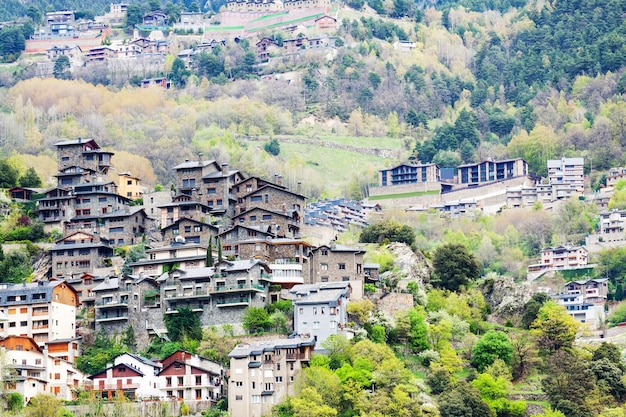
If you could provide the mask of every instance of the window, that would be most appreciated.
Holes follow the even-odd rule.
[[[272,219],[272,215],[270,214],[265,214],[262,216],[262,220],[270,220]]]
[[[26,327],[28,324],[28,322],[26,321],[21,321],[20,324],[21,327]]]
[[[177,380],[178,385],[180,386],[184,385],[184,377],[178,377]]]
[[[318,309],[317,311],[317,307],[313,307],[313,314],[316,315],[317,315]]]
[[[251,403],[260,403],[260,396],[258,395],[252,395],[251,398]]]
[[[202,226],[198,225],[197,225],[195,226],[194,227],[194,232],[201,232],[202,230]]]
[[[241,401],[243,398],[243,396],[241,395],[236,395],[235,398],[236,401]]]
[[[321,255],[324,256],[328,256],[328,250],[324,250],[326,249],[322,250],[321,251]]]
[[[329,277],[327,276],[322,276],[321,278],[321,282],[327,282],[329,281]]]
[[[202,377],[199,375],[195,377],[195,384],[197,385],[201,385],[201,383]]]
[[[299,309],[299,314],[303,314],[304,312],[304,310],[301,306]]]
[[[327,263],[323,263],[321,264],[320,265],[320,269],[323,270],[328,270],[328,265]]]
[[[20,313],[23,314],[27,313],[28,312],[28,308],[20,308]]]
[[[172,377],[166,377],[166,386],[171,386],[172,383],[171,378]],[[170,396],[171,396],[171,394],[167,394]]]
[[[191,226],[185,226],[185,233],[190,233],[191,231]]]
[[[346,267],[345,263],[338,263],[338,269],[343,270],[347,269],[346,268]]]
[[[216,194],[216,188],[207,188],[207,194]]]
[[[120,233],[124,232],[124,227],[113,227],[109,228],[109,233]]]
[[[283,377],[281,376],[277,376],[275,379],[276,383],[282,383],[283,381]]]
[[[273,389],[273,384],[271,383],[266,383],[264,384],[265,386],[265,391],[272,391]]]
[[[252,201],[250,202],[262,202],[262,196],[252,196],[250,200]]]
[[[252,215],[249,217],[250,221],[255,221],[257,220],[257,216],[256,215]]]
[[[12,328],[16,327],[16,322],[10,322],[9,325],[10,328]]]
[[[313,324],[313,329],[319,329],[320,327],[320,322],[318,321],[314,321]]]

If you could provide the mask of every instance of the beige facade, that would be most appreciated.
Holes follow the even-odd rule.
[[[541,264],[529,265],[528,270],[530,272],[535,272],[545,270],[573,269],[587,266],[588,260],[588,252],[583,246],[558,246],[556,247],[549,247],[542,250],[541,257]]]
[[[118,188],[117,190],[119,195],[126,197],[130,199],[134,199],[141,198],[143,194],[141,184],[141,179],[133,176],[128,173],[119,173],[118,176]]]
[[[549,182],[554,185],[559,184],[566,186],[570,186],[573,192],[581,193],[584,192],[584,158],[568,158],[564,157],[559,160],[548,160],[547,163]]]
[[[288,395],[294,395],[294,383],[297,375],[310,360],[315,344],[315,340],[294,338],[255,342],[248,344],[240,344],[229,354],[230,360],[230,377],[228,389],[228,395],[229,415],[236,416],[258,417],[269,415],[273,407],[280,402]]]

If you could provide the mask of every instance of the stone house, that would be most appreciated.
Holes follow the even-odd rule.
[[[57,185],[64,187],[68,187],[78,185],[90,181],[90,179],[96,176],[96,171],[92,169],[88,168],[84,168],[79,166],[71,166],[60,169],[59,171],[55,176],[57,179]]]
[[[175,241],[170,244],[165,246],[146,249],[146,258],[129,264],[132,269],[133,276],[140,276],[158,277],[174,268],[189,269],[191,268],[204,267],[205,263],[207,247],[196,243],[186,243],[179,239],[179,241]]]
[[[201,244],[207,246],[210,236],[217,236],[219,232],[219,228],[211,224],[188,218],[181,218],[171,224],[161,229],[162,241],[173,241],[178,235],[184,238],[185,242]]]
[[[99,235],[101,240],[105,241],[114,246],[121,245],[135,244],[141,242],[147,231],[152,228],[153,222],[146,214],[143,208],[135,206],[133,207],[124,206],[123,209],[109,212],[107,207],[102,207],[103,213],[92,213],[90,209],[76,209],[77,216],[72,218],[69,222],[65,224],[65,233],[71,233],[75,231],[85,230],[89,230]],[[91,196],[81,200],[95,200]],[[98,200],[104,201],[104,197],[100,197]]]
[[[308,39],[305,37],[297,37],[299,38],[285,39],[283,42],[283,54],[287,55],[292,54],[298,53],[307,48],[308,43]]]
[[[230,261],[223,260],[212,267],[202,267],[189,270],[175,269],[157,279],[161,285],[161,297],[165,314],[172,314],[180,307],[188,307],[200,313],[200,318],[203,326],[228,324],[241,325],[246,307],[263,307],[267,303],[271,276],[271,271],[267,264],[258,260]]]
[[[288,215],[299,223],[304,217],[304,207],[306,199],[303,195],[290,191],[283,187],[268,183],[252,191],[238,199],[239,210],[237,214],[256,207]]]
[[[103,266],[114,254],[113,248],[107,243],[102,242],[99,238],[92,234],[81,231],[76,231],[56,241],[54,246],[48,250],[51,254],[52,272],[52,277],[72,276],[78,274]]]
[[[192,200],[188,195],[180,195],[175,197],[173,202],[159,206],[160,212],[160,227],[163,228],[173,224],[183,218],[193,219],[200,222],[205,223],[211,218],[212,208],[198,201]]]
[[[160,11],[154,11],[148,13],[143,16],[143,25],[148,26],[166,26],[168,23],[168,17],[164,12]]]
[[[364,281],[363,258],[365,251],[361,249],[338,245],[333,242],[330,244],[320,246],[311,250],[309,258],[309,283],[339,282],[344,281],[350,282],[352,289],[352,299],[358,299],[362,298]]]
[[[270,225],[258,226],[248,226],[237,224],[231,228],[217,235],[219,237],[222,247],[222,252],[224,257],[233,257],[243,259],[250,259],[254,257],[242,256],[240,254],[240,245],[248,241],[257,241],[265,239],[272,236]]]
[[[160,296],[158,296],[159,287],[155,280],[149,277],[135,277],[131,276],[125,277],[107,277],[92,290],[95,296],[95,331],[103,331],[108,334],[122,334],[129,326],[133,327],[139,349],[147,346],[150,334],[156,334],[155,329],[163,329],[162,314],[160,307]]]
[[[271,234],[275,237],[298,237],[301,223],[300,213],[295,210],[276,211],[259,207],[253,207],[248,210],[240,213],[232,218],[233,224],[251,227],[257,226]]]
[[[46,56],[49,60],[56,61],[57,58],[61,56],[67,56],[71,62],[81,57],[82,55],[82,50],[79,45],[71,45],[66,44],[61,46],[57,45],[54,45],[50,48],[46,50]]]
[[[68,167],[79,167],[97,172],[101,174],[107,174],[108,170],[111,166],[112,152],[102,150],[98,144],[92,139],[78,138],[75,140],[71,140],[55,143],[57,150],[59,172]]]
[[[557,302],[565,307],[569,315],[579,322],[587,324],[593,329],[599,329],[606,319],[605,306],[608,294],[608,279],[602,278],[600,279],[589,279],[585,280],[571,281],[565,284],[563,293],[557,295],[553,297]]]

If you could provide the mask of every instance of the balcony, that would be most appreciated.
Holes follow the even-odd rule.
[[[119,321],[123,321],[128,320],[128,313],[121,313],[114,315],[100,314],[96,315],[96,322],[106,322]]]
[[[265,287],[261,285],[255,284],[240,284],[242,285],[222,286],[215,286],[210,289],[211,294],[220,294],[232,292],[252,291],[265,292]]]
[[[128,302],[127,298],[122,300],[113,300],[99,301],[95,303],[96,308],[98,309],[118,307],[126,307],[128,306]]]
[[[165,299],[175,299],[198,298],[205,298],[210,296],[209,291],[205,289],[206,290],[191,290],[180,292],[165,292]]]
[[[230,297],[232,298],[217,299],[215,302],[218,308],[219,307],[223,307],[242,306],[247,306],[250,304],[250,300],[246,297]]]

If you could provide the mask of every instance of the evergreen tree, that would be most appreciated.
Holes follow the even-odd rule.
[[[27,168],[27,171],[19,178],[19,182],[21,186],[26,187],[41,187],[42,183],[34,168]]]
[[[220,237],[217,237],[217,241],[216,241],[218,253],[218,263],[221,263],[223,259],[222,250],[221,240]]]
[[[213,250],[213,243],[212,245],[213,238],[211,235],[209,238],[205,262],[205,266],[208,267],[213,267],[214,265]]]

